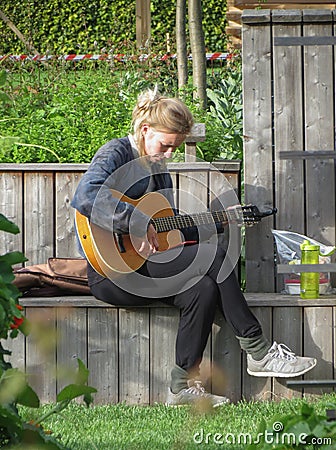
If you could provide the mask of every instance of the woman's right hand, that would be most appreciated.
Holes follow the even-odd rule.
[[[131,240],[134,248],[141,256],[147,259],[149,256],[157,251],[159,247],[157,232],[152,224],[150,224],[147,231],[147,235],[143,237],[132,236]]]

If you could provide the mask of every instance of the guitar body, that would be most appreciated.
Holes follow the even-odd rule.
[[[132,241],[132,235],[121,235],[122,242],[119,242],[113,232],[104,229],[94,224],[89,222],[88,218],[76,211],[75,218],[76,229],[84,252],[87,259],[93,268],[102,276],[114,279],[121,275],[135,271],[141,267],[146,260],[133,246]],[[113,196],[121,201],[129,203],[153,219],[163,217],[175,216],[173,210],[169,202],[162,194],[155,192],[146,194],[139,199],[135,200],[123,195],[115,190],[111,190]],[[158,233],[159,251],[164,251],[182,243],[181,235],[178,230],[171,230],[171,231]]]

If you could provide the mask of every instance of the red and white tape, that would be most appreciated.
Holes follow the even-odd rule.
[[[0,55],[0,61],[7,59],[14,61],[46,61],[55,59],[60,60],[71,61],[94,60],[92,61],[104,60],[124,62],[128,60],[133,60],[138,58],[141,62],[151,58],[161,60],[167,60],[170,58],[175,59],[177,54],[168,54],[161,56],[156,56],[145,54],[138,57],[125,55],[126,54],[84,54],[80,55],[76,54],[71,54],[58,56],[52,55],[29,55],[21,54],[19,55]],[[218,52],[213,53],[206,53],[206,60],[222,60],[229,59],[231,55],[230,53]],[[192,58],[192,54],[189,57],[190,61]]]

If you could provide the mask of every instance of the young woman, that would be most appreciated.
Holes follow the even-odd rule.
[[[173,305],[180,309],[181,313],[176,342],[176,364],[172,369],[167,401],[168,405],[190,404],[204,397],[215,407],[228,402],[228,398],[207,393],[199,379],[199,367],[218,307],[238,338],[241,348],[247,352],[247,372],[255,376],[292,377],[302,375],[316,365],[316,359],[297,356],[284,345],[275,342],[271,345],[263,334],[260,324],[249,308],[237,281],[232,267],[228,268],[226,253],[221,247],[208,240],[211,235],[223,232],[221,224],[213,226],[192,226],[183,228],[183,241],[190,241],[161,252],[159,234],[151,214],[146,213],[140,206],[142,197],[147,193],[161,192],[173,209],[172,180],[167,170],[165,159],[171,157],[174,150],[183,143],[193,124],[193,118],[188,108],[179,99],[164,97],[154,90],[141,94],[133,111],[133,135],[112,140],[99,149],[79,184],[71,205],[95,225],[116,237],[116,247],[122,254],[125,250],[122,236],[129,235],[135,252],[146,260],[143,265],[116,277],[107,270],[94,268],[88,263],[88,278],[92,294],[98,299],[120,306],[142,305],[159,300]],[[139,207],[132,203],[131,199],[140,199]],[[122,192],[121,198],[116,195],[116,191]]]

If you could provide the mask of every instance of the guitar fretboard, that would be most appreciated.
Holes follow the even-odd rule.
[[[223,211],[215,211],[213,212],[205,212],[196,214],[186,215],[180,215],[163,217],[159,217],[152,219],[157,232],[167,232],[176,229],[190,228],[190,227],[210,224],[213,223],[227,223],[227,214]]]

